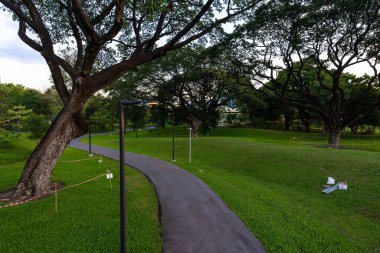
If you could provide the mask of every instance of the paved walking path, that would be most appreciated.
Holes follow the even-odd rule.
[[[243,223],[226,205],[208,186],[195,176],[184,170],[174,165],[155,158],[133,153],[125,152],[125,158],[126,164],[144,173],[151,181],[155,187],[160,205],[161,213],[161,224],[164,253],[218,253],[241,253],[266,252],[260,242],[254,237]],[[112,159],[119,160],[119,150],[96,146],[92,145],[92,152]],[[82,143],[77,138],[71,142],[70,146],[76,148],[84,150],[88,150],[88,144]]]

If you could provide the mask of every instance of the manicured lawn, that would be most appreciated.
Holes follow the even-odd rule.
[[[313,133],[277,131],[260,129],[243,129],[220,128],[214,130],[210,135],[214,137],[219,136],[225,136],[232,137],[249,139],[256,142],[261,142],[294,146],[326,147],[328,139],[327,133],[323,138],[321,133]],[[348,150],[357,150],[380,151],[380,134],[372,135],[353,135],[347,132],[343,132],[340,144],[341,148]]]
[[[0,252],[115,252],[119,252],[119,185],[118,162],[103,158],[103,163],[99,164],[99,157],[94,157],[94,159],[70,163],[61,162],[56,166],[51,180],[63,182],[67,187],[104,173],[107,168],[114,172],[113,189],[105,177],[58,193],[58,213],[54,213],[54,196],[17,206],[0,209]],[[160,230],[158,216],[158,204],[154,189],[145,176],[130,168],[126,168],[127,178],[127,216],[128,252],[161,252]],[[9,145],[0,147],[0,191],[15,185],[21,172],[23,164],[6,165],[7,164],[25,160],[35,143],[22,138],[17,144]],[[73,149],[67,148],[60,161],[88,158],[87,153]]]
[[[380,252],[380,155],[377,151],[377,136],[365,137],[361,136],[360,143],[370,151],[345,149],[335,150],[317,147],[324,143],[320,138],[320,134],[314,134],[248,129],[217,129],[212,132],[210,136],[193,139],[193,152],[192,163],[188,165],[188,137],[176,137],[176,164],[186,169],[200,178],[214,190],[245,223],[264,245],[269,252]],[[138,139],[131,133],[127,133],[126,150],[142,153],[160,158],[167,161],[171,161],[171,145],[170,130],[162,130],[159,138],[157,132],[141,132]],[[321,193],[328,176],[348,182],[348,191],[335,191],[328,195]],[[115,148],[118,148],[118,138],[115,134],[111,136],[98,136],[93,139],[94,144]],[[342,144],[349,143],[354,139],[350,136],[343,136]],[[186,130],[178,129],[178,135],[186,136]]]

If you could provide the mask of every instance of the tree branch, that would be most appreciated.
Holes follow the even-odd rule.
[[[39,52],[41,52],[43,51],[43,47],[35,41],[26,35],[26,26],[25,21],[24,21],[21,19],[19,19],[19,28],[18,35],[23,42],[35,50]]]
[[[216,27],[226,22],[235,16],[239,15],[244,12],[252,8],[263,0],[259,0],[248,6],[232,14],[228,14],[223,18],[215,20],[213,23],[198,33],[181,42],[178,43],[179,40],[187,34],[196,23],[200,21],[200,20],[210,7],[214,0],[209,0],[201,9],[194,19],[187,24],[181,31],[165,45],[160,48],[164,48],[168,51],[177,49],[182,47],[201,37],[212,30]]]
[[[29,25],[32,29],[36,31],[37,30],[37,26],[34,21],[33,21],[24,13],[20,7],[23,3],[20,1],[14,1],[4,0],[0,0],[0,4],[1,3],[17,15],[18,18],[22,20]]]
[[[75,18],[77,21],[89,44],[97,44],[99,40],[99,36],[95,30],[88,17],[83,10],[81,6],[81,1],[79,0],[71,0],[73,7],[72,11],[73,11]]]
[[[112,1],[106,8],[102,10],[100,14],[90,21],[90,23],[93,27],[94,26],[104,20],[110,13],[116,4],[117,1],[113,0]]]
[[[74,15],[71,6],[70,7],[60,1],[60,6],[66,10],[67,12],[70,25],[71,28],[77,45],[77,55],[76,60],[74,65],[74,69],[76,73],[79,73],[81,65],[83,62],[83,45],[81,35],[79,30],[75,22],[74,21]]]
[[[123,21],[124,9],[125,1],[123,0],[118,0],[115,11],[115,16],[113,25],[109,30],[107,33],[102,36],[101,37],[101,44],[103,44],[107,41],[111,39],[117,35],[121,29],[123,25]]]

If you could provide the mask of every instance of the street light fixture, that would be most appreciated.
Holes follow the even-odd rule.
[[[159,104],[157,102],[141,100],[119,100],[119,122],[120,130],[119,134],[120,152],[120,238],[121,246],[120,244],[121,253],[126,253],[127,247],[127,243],[126,238],[127,234],[126,227],[126,200],[125,179],[125,168],[124,170],[125,162],[125,158],[124,135],[124,109],[123,111],[124,106],[133,105],[139,105],[154,106]]]

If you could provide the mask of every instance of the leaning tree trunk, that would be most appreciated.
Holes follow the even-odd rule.
[[[20,179],[15,189],[7,193],[14,199],[35,196],[40,196],[49,193],[50,181],[50,177],[58,159],[72,139],[84,133],[85,129],[86,129],[84,121],[81,121],[80,112],[83,107],[84,102],[70,100],[58,115],[39,144],[36,147],[29,158],[25,166]]]

